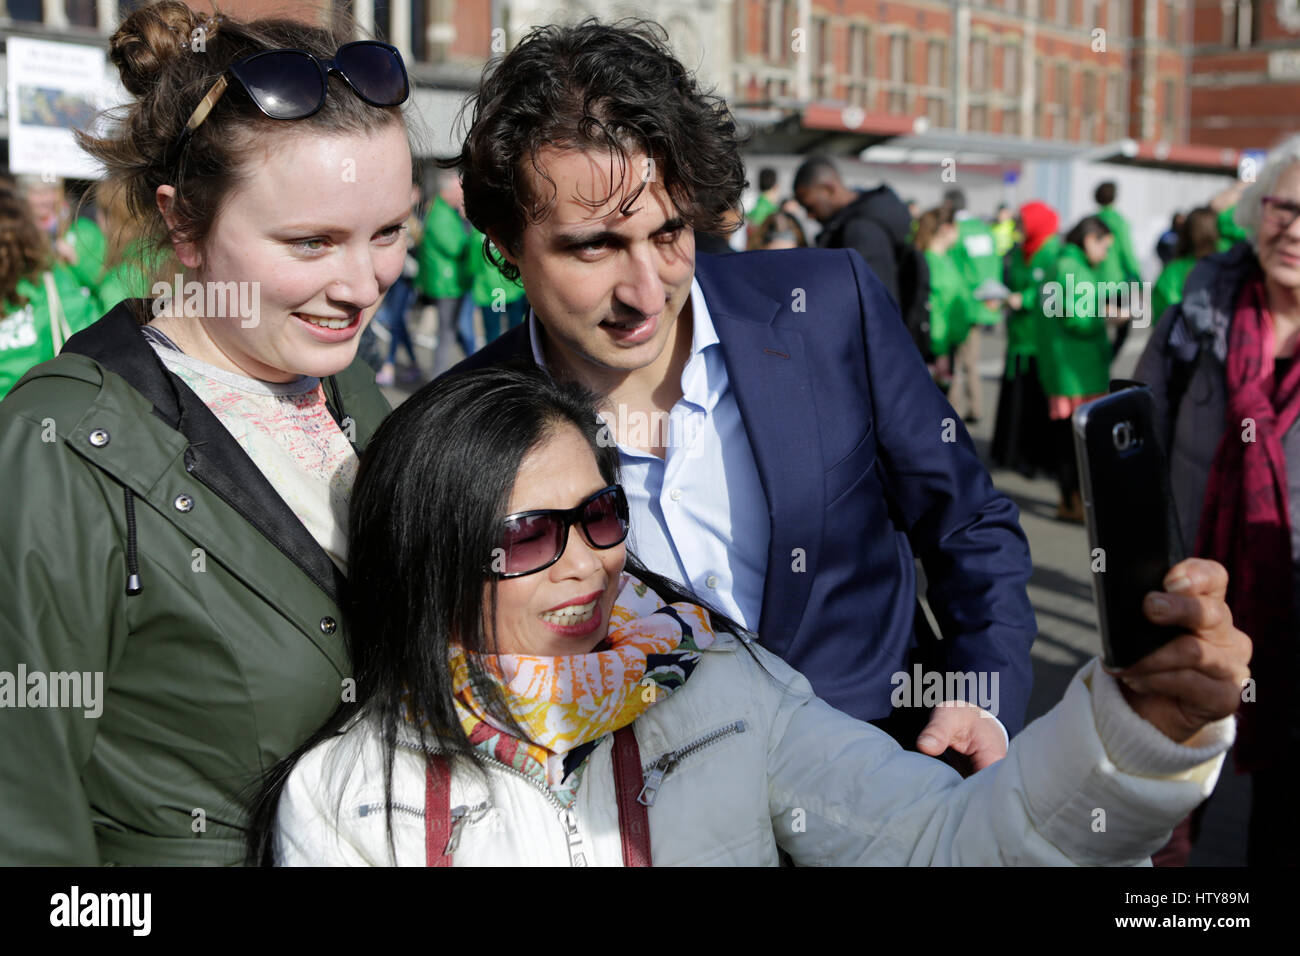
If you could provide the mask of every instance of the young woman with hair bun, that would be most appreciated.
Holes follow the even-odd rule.
[[[67,343],[58,357],[31,370],[0,405],[0,459],[8,484],[0,505],[1,666],[17,699],[0,710],[0,862],[28,864],[215,864],[240,862],[249,795],[263,771],[299,746],[348,696],[351,670],[339,613],[346,563],[346,509],[359,452],[389,409],[367,368],[354,360],[360,333],[402,268],[412,175],[408,134],[401,107],[410,92],[405,68],[395,48],[372,41],[354,42],[351,30],[272,19],[245,22],[193,12],[181,2],[158,2],[130,13],[110,40],[110,56],[133,99],[107,138],[80,137],[138,220],[141,253],[152,263],[174,255],[178,272],[155,279],[153,299],[127,299]]]

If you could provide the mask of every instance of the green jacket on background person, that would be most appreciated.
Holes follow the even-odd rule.
[[[753,207],[746,216],[750,226],[759,227],[777,208],[776,204],[764,194],[760,193]]]
[[[1250,234],[1236,223],[1235,216],[1236,204],[1219,212],[1217,223],[1220,237],[1217,246],[1219,252],[1225,251],[1240,241],[1249,241]]]
[[[1190,255],[1172,260],[1162,271],[1152,290],[1153,309],[1150,317],[1157,324],[1169,307],[1181,302],[1186,279],[1199,260]]]
[[[1110,229],[1114,237],[1106,258],[1095,270],[1098,281],[1124,283],[1142,281],[1141,268],[1132,243],[1130,227],[1125,219],[1112,205],[1100,208],[1096,214]]]
[[[416,282],[417,288],[431,299],[459,298],[468,290],[472,277],[466,272],[466,247],[469,240],[469,234],[463,221],[455,209],[440,196],[435,196],[426,217],[417,257],[419,267]]]
[[[990,226],[981,219],[961,213],[955,223],[958,233],[958,238],[949,251],[948,256],[957,267],[971,294],[984,282],[991,280],[1001,283],[1002,279],[1002,258],[997,254],[995,236]],[[975,307],[970,316],[974,323],[982,325],[995,325],[1001,318],[1001,307],[991,307],[985,303],[972,298]]]
[[[465,267],[471,278],[471,291],[474,303],[481,308],[491,309],[498,303],[503,306],[516,301],[524,296],[524,288],[519,281],[506,279],[497,266],[483,252],[484,233],[473,228],[466,248]]]
[[[1027,263],[1024,258],[1023,246],[1015,246],[1008,255],[1004,282],[1012,293],[1020,293],[1022,300],[1020,308],[1009,313],[1006,326],[1007,342],[1006,378],[1010,379],[1020,372],[1028,359],[1037,356],[1038,326],[1045,322],[1042,305],[1042,286],[1055,278],[1057,261],[1061,251],[1059,237],[1053,236],[1044,242]]]
[[[0,321],[0,398],[4,397],[29,369],[56,356],[50,300],[43,274],[32,281],[20,278],[15,291],[27,301],[24,305],[3,303],[3,317]],[[98,317],[98,305],[68,269],[57,267],[50,272],[69,333],[75,333],[92,324]]]
[[[976,314],[984,307],[970,296],[970,288],[951,255],[926,250],[925,256],[930,273],[930,325],[931,351],[936,356],[949,354],[964,342],[969,334]]]
[[[96,223],[89,218],[79,217],[73,221],[64,238],[77,254],[77,262],[65,264],[81,285],[97,295],[100,283],[104,275],[107,250],[106,238]]]
[[[1105,317],[1100,312],[1097,293],[1098,276],[1078,246],[1067,242],[1061,248],[1053,278],[1054,285],[1044,288],[1041,295],[1042,319],[1036,327],[1037,369],[1044,392],[1049,396],[1085,396],[1105,393],[1109,386],[1109,371],[1112,354]]]
[[[0,865],[202,865],[242,863],[250,800],[263,773],[315,733],[344,697],[352,673],[339,612],[342,574],[208,407],[167,372],[141,333],[131,306],[148,316],[147,302],[124,303],[70,341],[62,355],[31,370],[0,405],[0,461],[6,486],[0,504],[0,669],[32,675],[80,674],[83,690],[68,706],[6,708],[0,747]],[[332,413],[354,427],[355,445],[362,448],[389,410],[369,367],[359,360],[323,384]],[[137,563],[141,591],[127,595],[129,562]]]
[[[146,263],[145,246],[141,241],[132,242],[124,251],[120,262],[108,269],[99,285],[98,296],[102,313],[108,312],[123,300],[152,296],[152,286],[155,281],[166,281],[171,286],[171,277],[159,274],[165,259],[160,256],[152,266]]]

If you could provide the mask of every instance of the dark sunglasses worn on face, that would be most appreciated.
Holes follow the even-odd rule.
[[[595,549],[604,550],[614,547],[626,539],[630,527],[628,503],[621,485],[611,485],[591,495],[572,509],[536,510],[509,515],[504,520],[500,549],[493,557],[491,572],[498,578],[514,578],[538,572],[556,563],[565,551],[571,526],[577,524],[587,542]]]
[[[405,102],[409,94],[408,76],[399,51],[389,44],[366,40],[349,43],[339,48],[332,60],[326,62],[301,49],[278,49],[259,52],[234,62],[207,92],[190,117],[177,147],[178,151],[212,111],[228,88],[227,75],[233,76],[262,113],[271,119],[290,120],[308,118],[324,106],[330,73],[339,75],[360,99],[375,107],[393,107]]]

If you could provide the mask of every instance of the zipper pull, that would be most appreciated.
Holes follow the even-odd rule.
[[[585,854],[581,851],[582,841],[581,835],[578,830],[576,815],[571,808],[566,808],[559,813],[560,820],[565,827],[571,866],[578,867],[587,867]]]
[[[458,847],[461,833],[461,827],[464,822],[469,809],[465,804],[450,809],[451,825],[451,834],[442,855],[448,856],[452,855]]]
[[[659,789],[666,774],[671,767],[673,755],[669,754],[660,758],[652,767],[645,777],[643,787],[638,796],[638,802],[647,807],[653,806]]]

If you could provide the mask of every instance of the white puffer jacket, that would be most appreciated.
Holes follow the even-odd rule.
[[[1092,661],[1075,675],[1062,702],[1016,737],[1005,760],[965,780],[944,763],[900,748],[887,734],[843,714],[812,695],[808,681],[775,656],[751,643],[768,676],[737,639],[720,633],[682,690],[647,710],[633,725],[644,765],[649,768],[667,754],[675,754],[648,811],[653,862],[657,865],[776,865],[782,848],[800,865],[882,864],[901,865],[1142,864],[1165,843],[1172,828],[1211,792],[1235,729],[1231,717],[1206,727],[1186,747],[1175,744],[1129,709],[1114,680]],[[425,764],[419,752],[399,748],[393,778],[395,862],[387,845],[381,749],[372,724],[356,721],[347,731],[310,751],[293,771],[280,800],[275,838],[276,859],[283,865],[425,865]],[[489,764],[490,787],[475,773],[456,770],[451,783],[456,865],[623,865],[609,737],[591,753],[575,802],[568,811],[542,786],[503,765]]]

